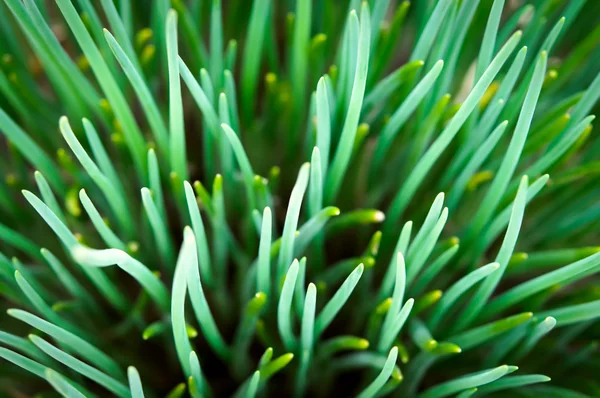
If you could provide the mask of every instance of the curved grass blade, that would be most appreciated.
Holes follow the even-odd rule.
[[[427,231],[427,235],[423,235],[424,239],[420,242],[416,239],[420,237],[417,235],[414,242],[409,249],[409,257],[407,260],[409,263],[407,274],[407,281],[410,285],[421,270],[425,262],[435,247],[435,245],[446,223],[448,216],[448,208],[445,207],[431,229]]]
[[[384,235],[390,230],[391,226],[398,221],[412,197],[422,182],[428,172],[445,149],[450,143],[484,94],[487,89],[518,43],[522,34],[520,31],[512,35],[512,36],[502,48],[490,64],[481,78],[467,97],[458,111],[419,161],[395,196],[386,219],[387,226],[384,230]]]
[[[406,302],[402,308],[395,317],[391,326],[389,329],[382,329],[380,341],[378,347],[379,351],[383,351],[392,345],[397,336],[400,332],[408,317],[409,316],[414,304],[414,299],[410,298]]]
[[[410,288],[410,292],[415,296],[419,295],[444,268],[457,252],[459,248],[459,244],[454,244],[438,256],[435,261],[431,263],[417,279],[413,283]]]
[[[160,215],[162,219],[165,224],[167,223],[167,219],[165,209],[163,190],[162,190],[160,173],[157,156],[153,148],[149,148],[147,157],[149,177],[148,180],[149,184],[149,188],[152,193],[156,206]]]
[[[523,218],[525,209],[528,181],[527,176],[523,176],[512,208],[511,217],[507,231],[501,247],[496,257],[495,262],[499,264],[500,268],[498,271],[484,281],[461,314],[455,326],[455,330],[460,330],[469,325],[479,314],[486,304],[496,288],[506,269],[515,247]],[[489,305],[484,312],[488,313]]]
[[[92,345],[77,335],[25,311],[17,309],[8,309],[7,314],[47,334],[71,349],[79,355],[90,362],[95,364],[101,369],[114,377],[121,379],[123,375],[118,365],[114,360]]]
[[[498,32],[498,29],[504,6],[505,0],[494,0],[489,14],[480,48],[475,72],[475,80],[478,80],[484,72],[487,65],[489,65],[492,59]]]
[[[509,373],[509,366],[503,364],[502,366],[462,377],[430,388],[420,395],[423,398],[439,398],[448,396],[463,390],[481,386],[492,382],[500,378]]]
[[[34,177],[39,190],[43,200],[48,206],[64,223],[65,217],[58,203],[50,186],[45,178],[42,173],[36,170],[34,173]]]
[[[195,237],[195,241],[197,246],[198,259],[201,275],[203,280],[209,287],[214,285],[213,274],[211,268],[211,261],[209,248],[203,221],[200,213],[194,192],[190,184],[186,181],[184,181],[184,187],[185,195]]]
[[[300,368],[297,375],[297,385],[296,390],[297,394],[302,395],[306,387],[307,381],[306,382],[309,364],[311,360],[314,341],[314,330],[316,303],[317,289],[312,282],[308,286],[305,298],[301,326],[300,351],[302,355],[301,359]]]
[[[430,91],[440,74],[445,63],[440,59],[407,96],[398,109],[394,112],[381,132],[374,155],[372,166],[372,179],[379,170],[382,164],[385,160],[386,154],[392,143],[402,127],[413,113],[423,99]]]
[[[479,168],[483,164],[505,132],[508,125],[508,121],[502,121],[482,144],[473,155],[470,160],[460,173],[453,183],[452,188],[448,196],[448,202],[447,206],[452,210],[456,208],[461,198],[465,188],[468,182]]]
[[[540,339],[552,330],[556,325],[556,319],[550,316],[548,316],[534,327],[524,341],[520,346],[514,356],[516,359],[520,359],[527,355]]]
[[[563,283],[572,278],[581,278],[591,272],[600,272],[600,252],[590,256],[576,262],[535,278],[516,286],[494,299],[486,306],[485,317],[488,318],[493,316],[521,301],[541,291],[559,283]]]
[[[546,70],[547,56],[547,52],[542,52],[536,63],[536,66],[515,129],[513,136],[505,155],[493,181],[480,207],[471,224],[467,233],[467,239],[471,239],[474,235],[479,233],[485,225],[487,225],[504,193],[516,168],[527,137],[533,116],[542,87],[543,79]]]
[[[125,27],[126,21],[122,16],[120,16],[114,3],[110,0],[100,0],[103,9],[111,28],[115,31],[115,34],[124,47],[124,51],[130,59],[137,71],[142,71],[140,66],[128,33],[130,30]],[[121,2],[121,6],[128,3],[128,0]]]
[[[394,261],[392,260],[388,266],[387,270],[382,283],[379,294],[379,299],[382,300],[391,293],[394,285],[395,279],[397,275],[395,271]],[[412,230],[413,221],[407,221],[404,225],[400,233],[396,246],[394,250],[395,253],[403,253],[407,252],[409,245],[410,241],[410,237]],[[396,258],[397,261],[397,255]]]
[[[393,347],[390,351],[383,367],[380,373],[373,382],[362,391],[358,396],[360,398],[367,398],[376,396],[380,389],[381,390],[392,374],[398,355],[398,347]]]
[[[231,354],[218,329],[211,312],[202,287],[198,265],[198,258],[196,250],[190,252],[186,252],[186,270],[188,290],[192,304],[195,313],[199,324],[204,334],[206,339],[215,352],[223,359],[229,359]],[[190,227],[184,228],[184,241],[186,244],[196,246],[194,234]]]
[[[323,181],[322,172],[323,168],[321,161],[320,151],[318,146],[314,146],[311,158],[311,165],[309,187],[308,209],[310,216],[316,215],[318,211],[320,211],[322,207],[323,197]]]
[[[60,262],[56,256],[46,249],[42,248],[41,251],[42,255],[46,261],[54,271],[65,288],[75,297],[80,298],[93,309],[97,311],[97,305],[92,297],[85,289],[67,270],[64,265]],[[82,269],[108,300],[112,304],[117,308],[123,311],[127,305],[125,297],[117,291],[104,274],[99,269],[84,267]]]
[[[130,365],[127,370],[128,380],[130,388],[132,398],[144,398],[144,396],[141,379],[139,374],[136,368]]]
[[[595,118],[596,117],[592,115],[585,118],[579,123],[573,126],[568,130],[566,130],[561,140],[533,164],[526,169],[525,173],[532,175],[538,175],[549,169],[555,162],[559,160],[562,155],[566,153],[569,148],[571,148],[582,135]]]
[[[533,315],[531,312],[526,312],[520,314],[505,318],[498,321],[492,322],[456,335],[448,338],[447,340],[452,342],[459,346],[462,350],[466,350],[472,348],[492,339],[494,337],[512,329],[530,320]]]
[[[182,78],[188,87],[189,90],[202,113],[209,128],[209,133],[215,136],[220,132],[219,127],[219,118],[209,98],[183,60],[179,56],[179,72]]]
[[[460,169],[469,154],[473,152],[477,146],[483,142],[486,136],[492,128],[504,108],[509,97],[516,83],[522,69],[527,53],[527,48],[525,45],[517,54],[491,101],[491,105],[488,106],[466,141],[461,147],[458,154],[452,161],[442,180],[442,185],[447,185]]]
[[[21,337],[2,331],[0,331],[0,342],[2,345],[14,348],[30,357],[39,362],[46,364],[48,361],[47,357],[46,357],[37,350],[35,348],[30,341]]]
[[[294,241],[294,255],[297,256],[303,254],[306,249],[313,240],[323,229],[331,218],[339,216],[340,212],[339,208],[331,206],[324,208],[302,225]]]
[[[421,59],[416,61],[408,62],[378,82],[369,92],[365,97],[363,108],[365,109],[369,109],[377,104],[383,103],[388,97],[411,77],[413,73],[420,69],[425,64]]]
[[[14,277],[18,286],[27,299],[35,309],[40,314],[54,323],[60,325],[65,328],[78,334],[85,335],[82,331],[71,323],[66,321],[62,318],[50,307],[33,287],[18,270],[14,272]]]
[[[478,253],[473,258],[478,258],[501,232],[506,226],[509,223],[512,210],[512,204],[509,204],[506,208],[497,215],[495,219],[491,222],[489,227],[477,244]],[[538,178],[531,184],[527,190],[526,204],[533,200],[545,186],[549,180],[549,175],[547,174]]]
[[[0,347],[0,357],[18,366],[23,369],[28,371],[40,377],[45,378],[45,371],[46,367],[37,362],[32,360],[13,351],[7,349],[3,347]]]
[[[295,104],[298,110],[303,110],[305,101],[308,72],[308,62],[307,51],[310,38],[311,22],[311,17],[312,9],[311,2],[305,1],[296,3],[295,19],[290,62],[290,72],[292,87],[292,91]]]
[[[296,343],[296,339],[293,334],[291,322],[291,308],[296,281],[298,272],[299,264],[298,260],[294,259],[289,268],[286,274],[279,300],[277,311],[277,321],[279,333],[287,349],[293,348]]]
[[[70,0],[57,0],[57,4],[66,21],[89,62],[92,70],[97,80],[108,100],[117,118],[128,133],[124,135],[124,139],[133,158],[138,176],[142,181],[145,173],[144,153],[146,149],[144,139],[136,122],[133,113],[111,73],[105,61]]]
[[[265,207],[262,217],[262,223],[260,237],[257,271],[257,283],[258,291],[264,292],[268,298],[270,295],[272,283],[271,278],[271,270],[270,253],[272,233],[272,217],[270,207]]]
[[[255,198],[253,192],[254,178],[255,174],[241,142],[236,133],[226,124],[221,124],[221,127],[225,134],[233,150],[243,176],[250,208],[252,211],[255,207]]]
[[[126,246],[110,228],[100,214],[83,188],[79,192],[79,197],[82,204],[94,226],[103,240],[108,246],[122,250],[126,250]]]
[[[195,395],[205,394],[210,395],[209,387],[206,382],[205,378],[200,367],[200,364],[197,355],[195,351],[191,351],[189,355],[189,363],[191,371],[191,375],[189,376],[188,380],[193,381],[193,385],[196,387],[198,394]],[[193,389],[190,389],[190,392],[193,392]]]
[[[129,397],[129,390],[125,385],[93,367],[81,361],[59,349],[37,336],[33,335],[29,335],[30,340],[41,350],[59,362],[60,362],[83,376],[92,380],[101,385],[116,395],[125,398]]]
[[[259,370],[255,371],[248,385],[246,392],[246,398],[254,398],[256,395],[258,390],[259,384],[261,377],[260,378],[261,374]]]
[[[291,264],[294,251],[294,243],[298,220],[302,202],[308,183],[310,164],[305,162],[301,167],[295,184],[291,194],[286,215],[282,234],[281,243],[277,265],[277,280],[281,280],[287,264]]]
[[[343,283],[319,314],[316,319],[314,328],[316,337],[320,336],[322,333],[330,324],[346,302],[356,286],[361,277],[364,270],[364,264],[359,264]]]
[[[210,57],[209,61],[211,76],[219,89],[222,86],[223,74],[223,34],[222,17],[221,0],[214,0],[211,2],[210,19]]]
[[[177,13],[175,10],[169,10],[166,22],[166,35],[169,87],[169,129],[170,133],[169,150],[169,155],[171,171],[176,172],[179,177],[184,180],[188,180],[188,170],[187,165],[185,132],[180,80],[180,72],[178,58]]]
[[[430,316],[428,324],[431,329],[435,330],[445,315],[449,314],[451,306],[471,287],[475,284],[500,268],[500,264],[496,262],[481,267],[464,276],[447,289],[443,296]]]
[[[87,118],[82,118],[82,122],[85,134],[90,146],[93,155],[100,169],[112,183],[115,187],[119,189],[121,193],[124,193],[123,186],[116,170],[110,157],[106,151],[98,134],[93,124]]]
[[[318,81],[316,93],[316,111],[317,123],[316,130],[317,132],[316,145],[319,149],[321,164],[321,175],[323,179],[326,177],[329,165],[329,161],[331,138],[331,122],[330,118],[331,112],[330,104],[328,96],[328,80],[323,77]]]
[[[24,196],[51,228],[67,248],[75,261],[81,265],[97,267],[104,267],[116,264],[140,283],[161,308],[167,308],[169,300],[167,291],[162,283],[146,266],[123,251],[118,249],[114,249],[96,250],[82,246],[68,229],[51,211],[43,202],[29,191],[23,191]]]
[[[48,381],[55,390],[65,397],[72,398],[85,398],[85,395],[70,384],[60,374],[49,368],[46,368],[45,372],[44,372],[46,380]]]
[[[234,370],[241,373],[246,368],[249,361],[248,356],[248,351],[256,330],[256,326],[267,299],[266,295],[262,292],[257,292],[250,300],[246,306],[236,331],[232,348],[234,365],[235,366]]]
[[[33,374],[41,378],[46,379],[46,373],[47,367],[39,363],[12,351],[2,347],[0,347],[0,357]],[[78,384],[61,375],[68,383],[79,391],[84,393],[84,396],[90,398],[96,397]]]
[[[155,202],[149,189],[145,187],[141,189],[141,194],[143,205],[150,223],[152,230],[158,249],[159,254],[162,261],[169,269],[171,266],[174,254],[172,244],[168,232],[168,227],[165,223]]]
[[[423,350],[428,351],[432,351],[438,346],[438,342],[434,339],[430,331],[427,327],[421,320],[417,318],[413,318],[409,324],[409,332],[413,341],[417,346]]]
[[[248,119],[254,109],[255,95],[258,75],[261,63],[261,57],[265,33],[271,5],[271,0],[255,0],[253,3],[249,21],[247,35],[247,44],[244,48],[242,71],[242,96],[245,119]]]
[[[223,137],[219,137],[218,143],[219,149],[222,172],[225,175],[226,179],[233,175],[233,153],[228,143]],[[218,98],[219,115],[222,122],[228,124],[232,124],[230,114],[230,108],[228,98],[225,93],[221,93]],[[227,179],[226,182],[230,182]]]
[[[551,380],[549,377],[542,375],[522,375],[518,376],[508,376],[497,380],[479,388],[477,395],[482,395],[504,390],[518,388],[529,385],[533,384],[549,382]]]
[[[318,346],[317,354],[319,358],[328,358],[341,351],[362,351],[369,348],[369,341],[363,338],[352,336],[338,336],[325,341]]]
[[[445,17],[449,10],[451,5],[453,2],[450,0],[441,0],[436,5],[430,17],[429,18],[425,27],[421,33],[417,42],[411,54],[410,61],[421,60],[427,59],[430,50]]]
[[[272,376],[287,366],[291,362],[295,355],[291,353],[286,353],[271,361],[266,364],[260,368],[261,380],[261,384],[265,384]]]
[[[406,288],[406,270],[404,258],[401,252],[398,252],[396,256],[395,279],[391,305],[385,316],[381,331],[387,331],[394,322],[401,308]]]
[[[536,314],[536,316],[541,318],[551,316],[556,319],[557,326],[561,327],[575,323],[583,322],[587,320],[597,319],[600,315],[600,300],[580,304],[556,308]]]
[[[363,2],[361,9],[359,38],[358,43],[358,52],[351,95],[347,113],[337,149],[331,163],[331,167],[326,179],[325,192],[325,203],[329,203],[335,200],[348,166],[352,152],[362,106],[367,77],[369,58],[370,32],[370,18],[368,4]]]
[[[162,310],[168,308],[169,298],[167,290],[161,281],[142,263],[123,251],[118,249],[112,249],[96,250],[79,245],[71,249],[71,255],[75,261],[85,266],[105,267],[109,266],[116,265],[137,280]]]
[[[188,238],[183,240],[174,273],[172,290],[171,305],[171,321],[177,355],[186,376],[191,376],[192,372],[189,359],[192,348],[187,333],[185,317],[185,307],[187,284],[188,263],[194,255],[196,248],[187,234]]]
[[[131,84],[141,105],[157,143],[158,150],[165,151],[164,156],[170,156],[166,148],[169,148],[169,134],[157,104],[147,85],[139,71],[139,67],[136,67],[134,63],[136,58],[129,57],[109,31],[104,28],[104,36],[113,54],[119,63]]]
[[[60,130],[65,140],[83,167],[102,192],[119,222],[119,226],[129,235],[133,235],[133,221],[125,199],[125,194],[119,187],[114,185],[110,179],[103,173],[87,153],[76,137],[72,129],[66,116],[60,118],[59,124]]]

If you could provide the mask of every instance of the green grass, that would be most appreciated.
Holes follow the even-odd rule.
[[[0,5],[0,299],[0,396],[130,397],[381,396],[434,398],[496,396],[590,397],[599,395],[600,273],[599,141],[593,128],[600,97],[600,5],[592,0],[481,1],[477,0],[360,1],[308,0],[155,0],[1,0]]]

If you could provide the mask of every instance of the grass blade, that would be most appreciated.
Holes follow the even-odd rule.
[[[347,113],[342,130],[339,143],[333,159],[331,163],[331,167],[326,179],[325,198],[325,203],[330,203],[335,200],[349,163],[355,138],[364,96],[367,77],[369,59],[370,31],[370,18],[368,4],[363,2],[361,9],[357,59],[353,85]]]
[[[432,387],[425,391],[421,396],[424,398],[439,398],[448,396],[463,390],[481,386],[492,382],[506,375],[509,371],[509,366],[503,365],[496,368],[466,376]]]
[[[124,398],[129,397],[129,389],[120,382],[89,365],[81,361],[59,349],[37,336],[33,335],[29,335],[30,340],[41,350],[59,362],[60,362],[83,376],[92,380],[101,385],[116,395]]]
[[[287,264],[291,264],[294,251],[294,243],[298,220],[302,202],[308,183],[310,164],[305,162],[298,173],[298,177],[291,194],[285,219],[281,242],[281,248],[279,252],[277,271],[277,280],[281,280]]]
[[[410,200],[422,182],[428,172],[445,149],[450,143],[475,107],[485,92],[520,40],[521,32],[516,32],[502,48],[490,64],[487,69],[463,103],[459,110],[432,144],[412,171],[394,198],[387,216],[386,228],[384,228],[384,235],[389,235],[390,226],[398,222]]]
[[[383,367],[380,373],[374,381],[361,392],[358,396],[360,398],[365,398],[372,397],[376,396],[378,391],[381,390],[392,374],[398,355],[398,347],[393,347],[390,351]]]
[[[527,176],[523,176],[513,206],[509,225],[501,247],[496,257],[496,262],[500,267],[499,271],[495,273],[484,281],[458,319],[455,330],[459,330],[469,325],[479,314],[486,304],[496,288],[506,269],[511,256],[514,250],[523,219],[525,207],[528,182]],[[490,307],[486,307],[487,314]]]
[[[293,348],[297,342],[292,330],[291,319],[291,308],[293,297],[298,271],[299,265],[298,260],[294,259],[289,268],[286,274],[279,300],[277,311],[277,321],[279,333],[284,344],[287,349]]]
[[[356,286],[361,277],[364,270],[364,264],[359,264],[343,283],[319,314],[315,321],[315,336],[320,336],[322,333],[329,325],[346,302]]]

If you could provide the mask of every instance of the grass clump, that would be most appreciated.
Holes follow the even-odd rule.
[[[577,397],[600,395],[597,339],[600,331],[598,161],[600,142],[592,132],[600,94],[598,2],[585,0],[516,2],[500,0],[361,1],[121,0],[3,0],[0,4],[1,31],[0,98],[1,161],[0,204],[0,263],[2,396],[128,397],[381,396],[421,397],[516,396]]]

